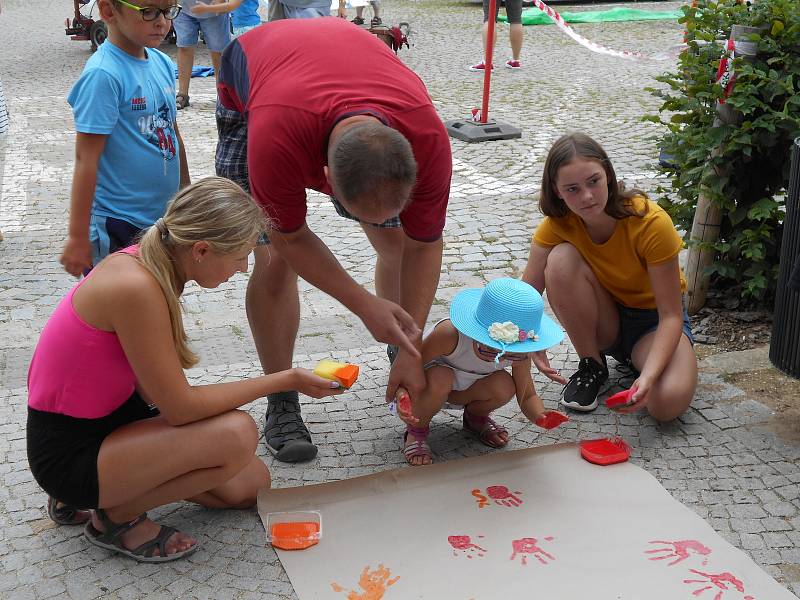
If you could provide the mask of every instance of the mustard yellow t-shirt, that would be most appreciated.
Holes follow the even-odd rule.
[[[563,242],[569,243],[575,246],[601,283],[620,304],[634,308],[656,308],[655,299],[647,269],[649,265],[658,265],[675,258],[684,245],[668,214],[654,202],[637,196],[633,201],[635,208],[641,209],[646,201],[650,207],[643,217],[632,216],[618,220],[616,228],[610,238],[603,244],[595,244],[591,239],[581,218],[572,213],[562,218],[545,217],[533,234],[533,242],[541,247],[551,248]],[[682,293],[686,290],[685,277],[681,271],[680,276]]]

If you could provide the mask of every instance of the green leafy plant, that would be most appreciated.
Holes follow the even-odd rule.
[[[648,90],[663,100],[658,114],[644,117],[667,128],[659,143],[671,166],[663,167],[671,180],[671,188],[661,188],[659,202],[688,237],[699,195],[704,194],[721,207],[723,218],[718,241],[703,248],[715,250],[717,257],[711,268],[712,285],[738,293],[749,302],[770,303],[775,293],[792,143],[800,134],[800,0],[760,0],[752,4],[699,0],[695,6],[684,6],[681,21],[685,26],[688,47],[679,57],[677,71],[655,78],[665,86]],[[723,87],[716,82],[717,69],[733,24],[759,28],[760,32],[747,36],[757,47],[757,57],[746,59],[737,55],[733,63],[736,80],[729,97],[725,98]],[[715,121],[716,107],[720,99],[741,115],[737,124]]]

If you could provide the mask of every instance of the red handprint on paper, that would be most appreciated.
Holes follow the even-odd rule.
[[[474,489],[471,493],[476,499],[478,503],[479,508],[483,508],[489,504],[487,497],[482,494],[480,489]]]
[[[522,493],[518,491],[512,492],[505,486],[490,486],[485,489],[488,496],[494,500],[496,504],[511,507],[519,507],[524,501],[513,494],[521,495]]]
[[[686,579],[682,581],[688,584],[692,583],[711,584],[700,588],[691,593],[694,596],[699,596],[707,590],[713,590],[716,586],[720,591],[714,596],[713,600],[722,600],[725,591],[729,589],[728,585],[732,586],[732,588],[741,593],[745,593],[744,584],[729,572],[725,572],[718,574],[711,574],[702,572],[691,568],[690,572],[701,576],[705,579]],[[744,600],[756,600],[751,596],[744,596]]]
[[[707,547],[695,540],[667,541],[655,540],[648,543],[653,544],[663,544],[665,547],[648,550],[645,551],[646,554],[653,554],[662,553],[661,556],[650,557],[649,560],[654,561],[674,558],[676,559],[668,563],[669,567],[689,558],[691,552],[699,555],[706,556],[711,553],[711,549]],[[703,560],[703,565],[707,564],[707,560]]]
[[[453,555],[458,557],[458,551],[462,551],[466,555],[468,559],[472,558],[474,553],[479,557],[483,557],[486,551],[485,549],[473,543],[472,542],[470,536],[461,535],[459,536],[448,536],[448,541],[453,548]],[[482,538],[484,536],[477,536],[478,538]]]
[[[531,554],[535,558],[542,564],[547,564],[547,559],[552,561],[556,558],[545,551],[538,546],[536,538],[523,538],[512,541],[512,545],[513,553],[510,558],[512,561],[516,558],[517,554],[521,554],[521,564],[527,565],[527,555]],[[547,541],[552,540],[552,537],[546,538]]]

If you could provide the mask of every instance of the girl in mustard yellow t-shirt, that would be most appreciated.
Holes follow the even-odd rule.
[[[606,152],[595,140],[580,132],[558,138],[551,148],[545,163],[539,207],[545,218],[535,231],[523,279],[548,296],[549,302],[579,355],[579,365],[564,389],[562,404],[575,410],[590,411],[596,409],[598,393],[608,377],[605,355],[630,364],[640,373],[633,385],[633,405],[623,410],[630,412],[645,408],[658,421],[672,420],[687,410],[697,384],[697,364],[688,317],[681,302],[686,283],[677,261],[682,242],[667,214],[639,190],[623,191]],[[550,366],[543,352],[533,360],[542,371],[553,379],[565,382]]]

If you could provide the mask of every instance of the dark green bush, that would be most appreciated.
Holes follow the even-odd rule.
[[[695,7],[684,6],[681,21],[686,27],[688,47],[679,57],[677,72],[655,78],[668,87],[649,90],[664,101],[657,115],[649,115],[644,119],[663,124],[667,130],[660,139],[661,147],[671,158],[672,167],[663,168],[671,179],[671,189],[662,189],[659,201],[680,228],[690,231],[700,190],[722,207],[723,218],[719,241],[712,246],[718,256],[711,269],[713,286],[740,294],[745,300],[771,305],[776,284],[792,143],[800,132],[800,0],[759,0],[752,5],[700,0]],[[761,33],[751,35],[748,40],[757,43],[758,56],[747,61],[737,55],[734,64],[736,83],[726,104],[743,114],[738,125],[714,124],[716,102],[724,97],[722,87],[715,82],[717,69],[733,24],[762,28]]]

